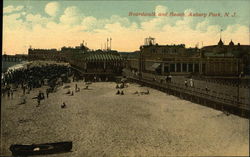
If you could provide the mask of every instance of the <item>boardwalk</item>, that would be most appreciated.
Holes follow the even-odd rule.
[[[234,115],[227,116],[223,112],[192,103],[153,89],[145,87],[141,87],[136,84],[130,84],[129,87],[124,89],[125,95],[116,95],[115,83],[106,82],[94,83],[89,86],[90,90],[83,90],[84,86],[84,82],[78,82],[78,86],[82,90],[71,96],[67,95],[68,88],[60,87],[56,93],[51,94],[49,98],[42,101],[40,107],[35,107],[37,102],[31,98],[35,96],[39,90],[44,90],[44,87],[31,92],[27,97],[27,103],[22,105],[16,105],[20,100],[21,91],[16,92],[13,100],[2,98],[3,122],[3,154],[10,155],[8,148],[10,144],[17,143],[41,143],[71,140],[73,141],[73,152],[69,153],[51,156],[72,156],[76,157],[85,156],[140,156],[189,155],[200,155],[204,156],[215,155],[248,155],[249,149],[249,127],[248,120]],[[145,92],[148,88],[151,93],[148,95],[132,94],[136,91],[141,92]],[[66,108],[61,109],[62,101],[67,104]],[[71,89],[75,89],[75,83],[70,83]]]
[[[202,103],[206,103],[207,101],[214,102],[209,105],[221,110],[226,109],[231,112],[244,117],[248,117],[250,109],[250,86],[243,86],[239,87],[237,86],[219,83],[214,82],[210,82],[202,80],[192,79],[192,88],[190,84],[190,79],[186,78],[183,76],[176,76],[172,77],[171,81],[166,81],[166,76],[162,76],[146,73],[142,73],[142,78],[128,70],[124,70],[124,75],[132,80],[158,89],[164,91],[171,93],[175,95],[183,98],[183,97],[187,96],[187,100],[192,100],[193,98],[195,102]],[[187,81],[187,86],[185,86],[185,81]]]

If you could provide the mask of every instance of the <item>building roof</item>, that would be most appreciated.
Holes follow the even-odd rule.
[[[210,57],[231,57],[235,56],[231,53],[218,53],[208,52],[203,54],[205,55],[203,56]]]
[[[83,59],[86,61],[92,62],[97,61],[120,61],[124,59],[119,55],[110,53],[89,53],[88,56],[87,56]]]

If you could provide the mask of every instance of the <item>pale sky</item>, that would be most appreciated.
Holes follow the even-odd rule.
[[[222,28],[222,40],[227,44],[232,40],[236,43],[249,44],[250,11],[250,0],[240,0],[236,1],[228,0],[210,0],[206,1],[190,0],[183,0],[145,1],[141,0],[133,1],[96,1],[63,1],[21,0],[17,1],[9,0],[4,0],[3,19],[3,45],[2,52],[8,54],[15,54],[26,53],[30,45],[34,48],[54,48],[59,49],[64,46],[78,46],[84,40],[90,49],[98,49],[103,48],[107,38],[112,38],[112,49],[125,52],[132,52],[139,49],[140,45],[142,45],[145,38],[149,36],[156,38],[157,44],[184,44],[188,47],[194,47],[198,44],[199,47],[207,45],[217,44],[220,37],[220,31]],[[184,13],[186,17],[163,16],[158,16],[160,12],[170,14],[171,12],[180,13]],[[138,13],[150,13],[155,12],[156,16],[129,16],[129,12]],[[191,14],[199,13],[207,16],[186,16]],[[216,13],[221,13],[220,17],[208,16]],[[229,17],[224,17],[225,13],[229,13]]]

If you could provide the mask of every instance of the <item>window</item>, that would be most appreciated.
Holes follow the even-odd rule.
[[[182,70],[183,72],[187,72],[187,65],[188,64],[184,63],[182,65]]]
[[[181,72],[181,64],[179,63],[177,63],[177,72]]]
[[[170,72],[175,72],[175,64],[170,64]]]
[[[202,72],[204,73],[206,70],[206,65],[204,64],[202,64]]]
[[[193,64],[188,64],[188,72],[193,72]]]
[[[167,66],[164,67],[164,72],[169,72],[169,67]]]
[[[199,64],[196,63],[194,68],[194,72],[199,72]]]

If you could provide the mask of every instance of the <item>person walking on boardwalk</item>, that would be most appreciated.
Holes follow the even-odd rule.
[[[190,87],[193,87],[194,86],[193,79],[190,79],[189,83],[190,81]]]
[[[186,81],[185,79],[184,84],[187,88],[188,86],[187,79]]]
[[[209,90],[207,84],[205,87],[205,91],[208,92]]]

